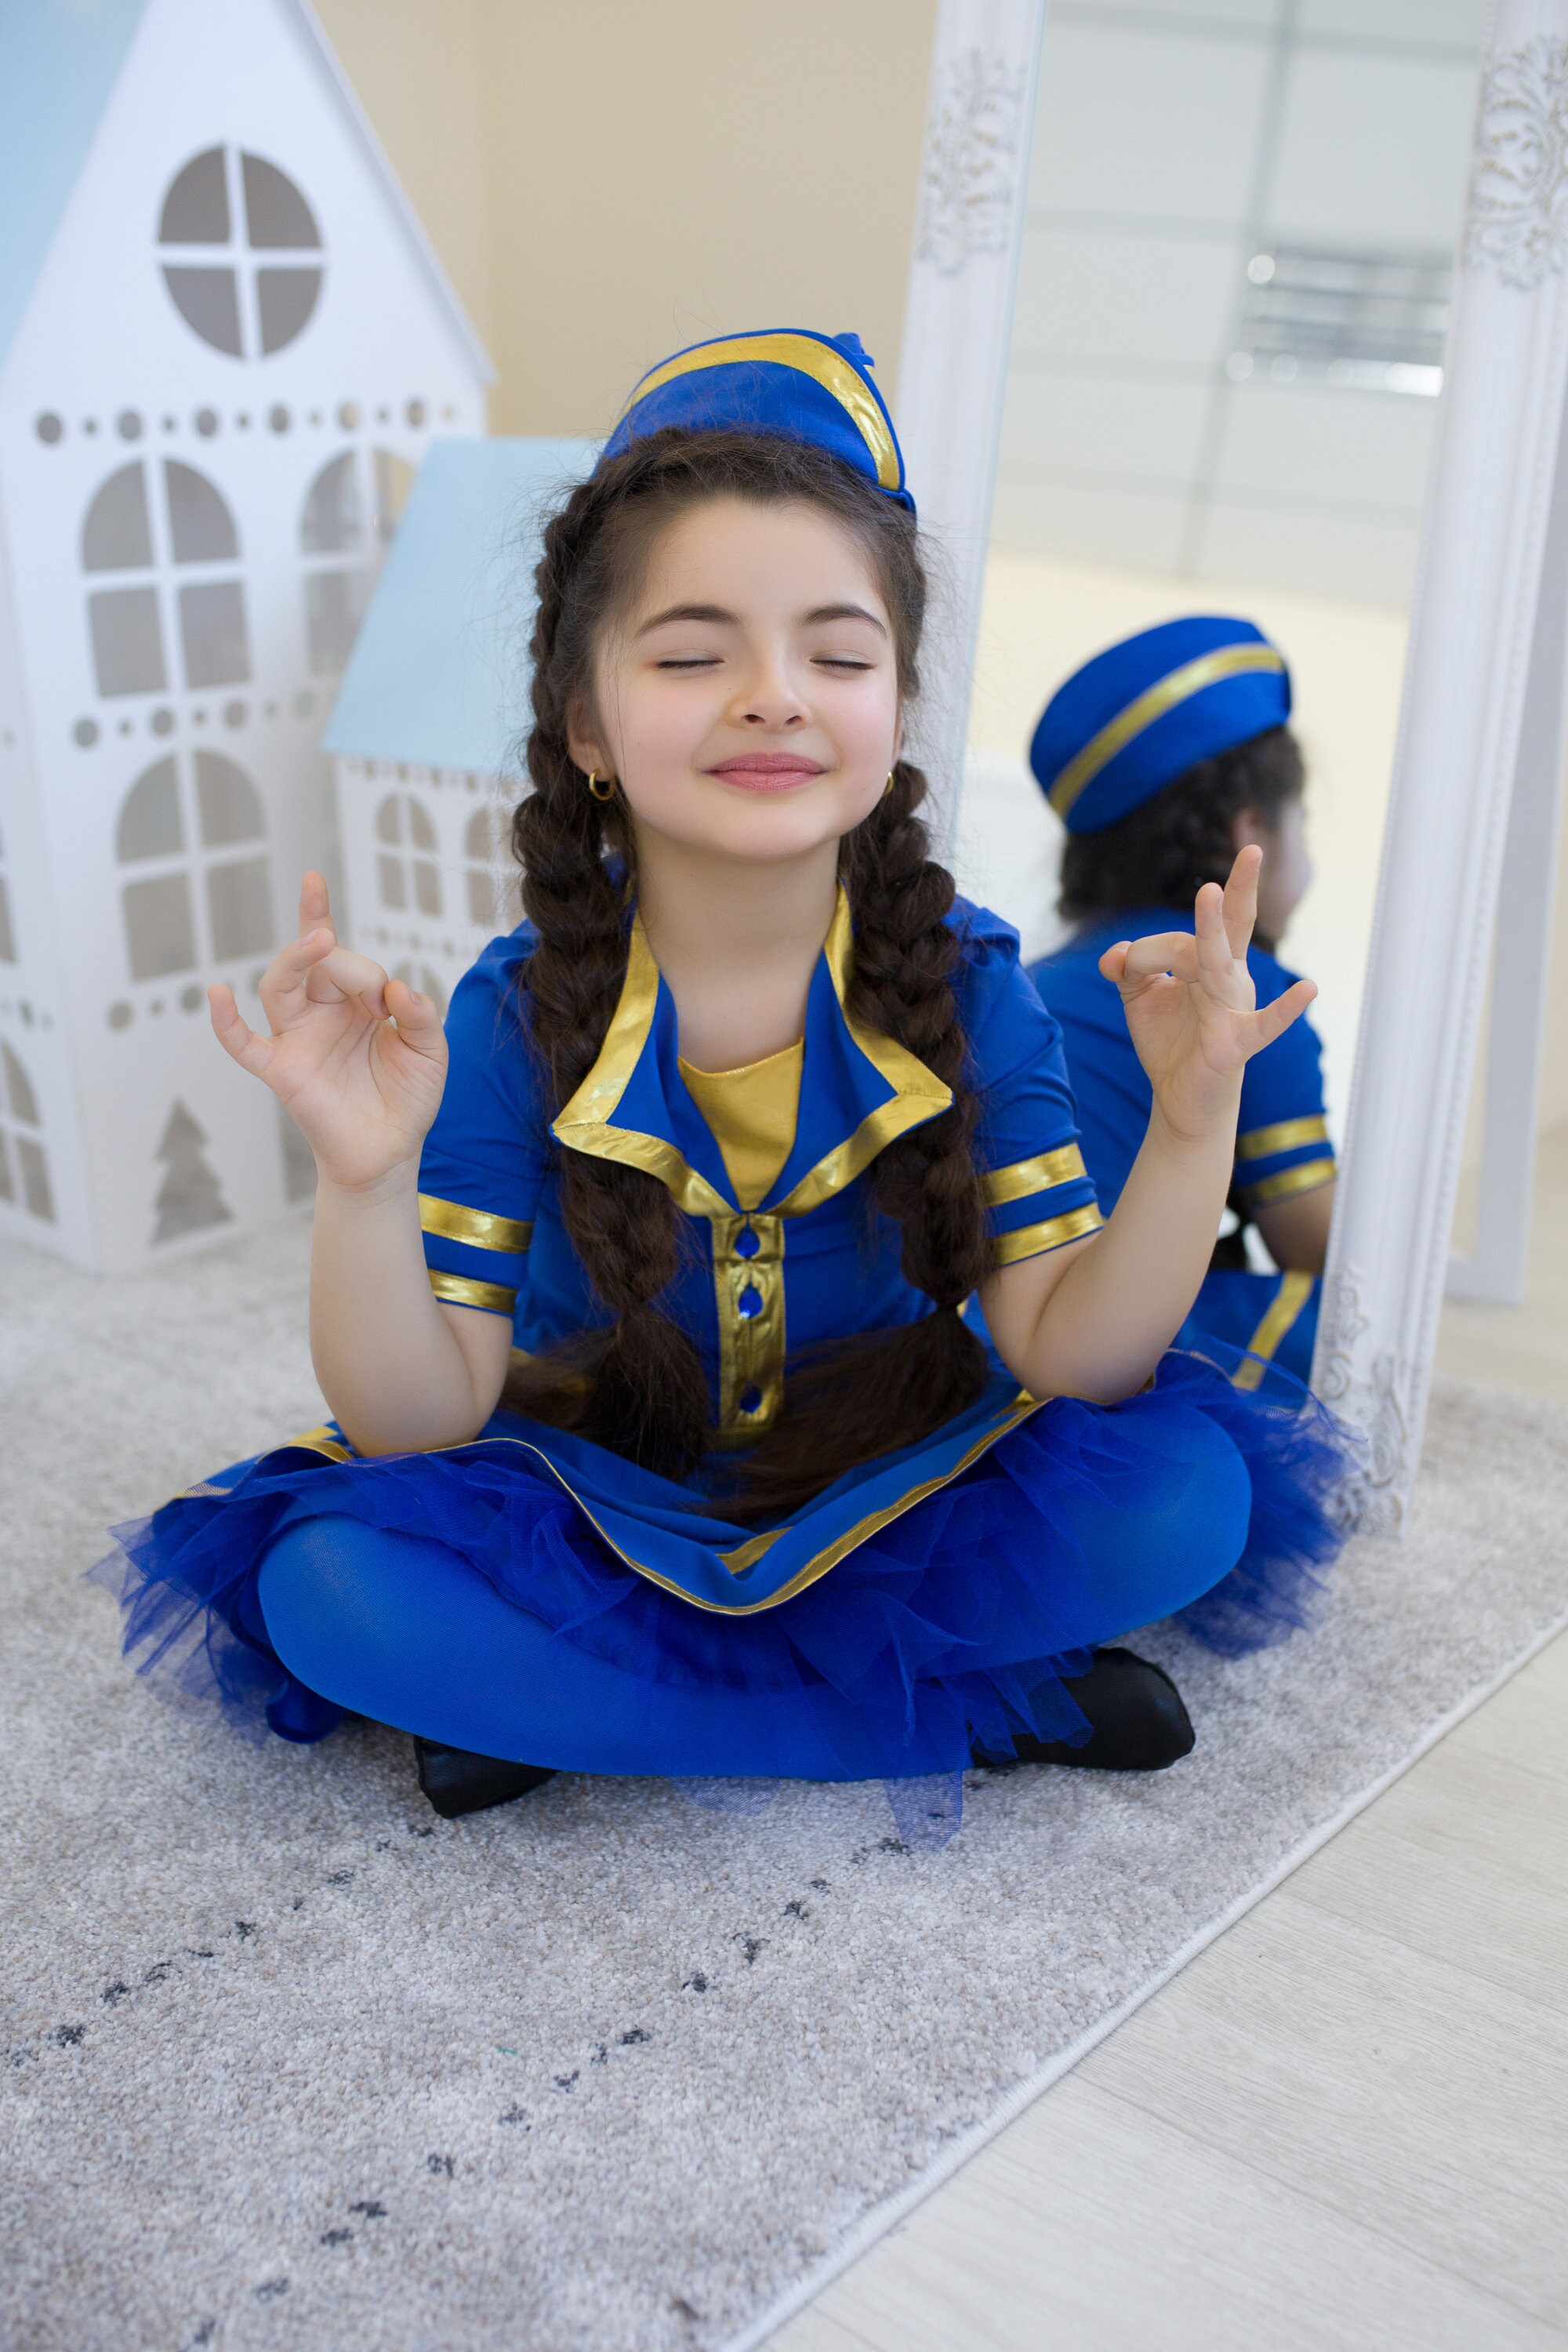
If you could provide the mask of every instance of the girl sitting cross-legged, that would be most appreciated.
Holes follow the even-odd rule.
[[[348,1709],[414,1733],[431,1800],[451,1813],[514,1795],[552,1771],[914,1781],[985,1759],[1149,1769],[1184,1754],[1194,1735],[1173,1685],[1117,1637],[1177,1612],[1222,1649],[1280,1638],[1333,1551],[1339,1439],[1300,1390],[1282,1403],[1232,1385],[1237,1351],[1169,1352],[1203,1277],[1231,1172],[1242,1070],[1310,1001],[1305,982],[1258,1011],[1247,966],[1260,858],[1253,847],[1197,897],[1192,927],[1109,946],[1104,956],[1153,1094],[1145,1139],[1108,1222],[1083,1168],[1056,1025],[1021,971],[1014,931],[956,897],[918,817],[926,783],[902,751],[926,588],[893,431],[856,340],[770,331],[684,352],[643,380],[598,464],[547,526],[537,579],[528,789],[513,820],[527,922],[489,947],[456,992],[445,1035],[431,1003],[338,941],[322,881],[305,877],[299,929],[265,978],[266,1035],[213,989],[216,1036],[299,1122],[319,1167],[310,1307],[314,1364],[335,1422],[220,1474],[121,1533],[128,1646],[296,1741],[321,1738]]]

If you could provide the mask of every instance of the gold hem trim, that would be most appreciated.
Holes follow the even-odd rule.
[[[606,1531],[550,1457],[529,1441],[504,1437],[475,1438],[463,1443],[514,1446],[535,1456],[579,1507],[608,1549],[630,1569],[697,1609],[731,1617],[753,1614],[782,1604],[818,1580],[850,1551],[913,1506],[949,1483],[1048,1400],[1033,1398],[1020,1390],[1017,1402],[946,1471],[917,1486],[893,1503],[871,1513],[811,1559],[778,1592],[754,1603],[728,1605],[698,1599],[680,1585],[632,1558]],[[742,1572],[789,1529],[780,1528],[752,1538],[718,1558],[735,1573]],[[353,1458],[322,1428],[268,1451],[312,1450],[333,1461]],[[454,1446],[426,1449],[431,1455],[461,1449]]]
[[[1249,1211],[1277,1201],[1318,1189],[1335,1180],[1338,1166],[1332,1158],[1321,1158],[1282,1171],[1254,1185],[1241,1187],[1241,1197]]]
[[[1314,1276],[1293,1270],[1283,1275],[1279,1290],[1247,1343],[1247,1357],[1232,1376],[1232,1384],[1241,1391],[1255,1391],[1261,1385],[1266,1367],[1304,1309],[1312,1290]]]
[[[448,1304],[500,1314],[510,1318],[514,1315],[517,1294],[514,1288],[497,1284],[449,1274],[437,1269],[427,1269],[430,1286],[436,1299]]]
[[[1000,1206],[1088,1176],[1080,1148],[1075,1142],[984,1173],[979,1180],[983,1197],[988,1206]]]
[[[421,1228],[426,1233],[468,1246],[508,1255],[522,1255],[530,1249],[533,1223],[475,1209],[421,1192],[417,1196]]]
[[[644,398],[683,375],[716,366],[754,361],[791,367],[812,377],[837,401],[853,421],[876,465],[878,483],[884,490],[896,491],[900,488],[898,446],[877,402],[848,359],[830,346],[802,334],[784,332],[732,338],[701,346],[662,363],[637,383],[622,413],[623,419]]]
[[[992,1238],[993,1266],[1001,1268],[1055,1249],[1100,1229],[1105,1222],[1097,1204],[1091,1203],[1041,1223]]]
[[[1327,1119],[1321,1114],[1298,1118],[1237,1134],[1234,1155],[1237,1161],[1250,1161],[1314,1143],[1328,1142]]]
[[[1184,665],[1145,690],[1099,731],[1058,776],[1047,794],[1058,815],[1065,820],[1084,790],[1115,756],[1158,719],[1209,685],[1247,671],[1284,671],[1287,664],[1271,645],[1247,644],[1219,648]]]

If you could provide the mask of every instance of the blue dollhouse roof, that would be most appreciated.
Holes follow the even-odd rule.
[[[150,0],[0,0],[0,362],[7,353]],[[493,381],[494,370],[307,1],[285,0],[297,15],[344,110],[346,128],[376,173],[483,381]]]
[[[328,750],[357,757],[495,774],[515,771],[515,748],[528,716],[527,643],[532,618],[532,578],[542,520],[565,488],[586,476],[597,445],[574,439],[445,439],[433,444],[419,472],[349,663],[324,740]]]

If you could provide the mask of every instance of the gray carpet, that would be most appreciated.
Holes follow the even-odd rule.
[[[787,1788],[759,1819],[696,1809],[664,1784],[562,1779],[511,1809],[447,1825],[423,1809],[402,1739],[359,1726],[313,1751],[243,1746],[221,1726],[162,1706],[120,1666],[111,1604],[78,1577],[102,1549],[101,1528],[320,1414],[302,1335],[307,1234],[297,1225],[109,1286],[14,1249],[0,1256],[6,1602],[0,2338],[28,2352],[184,2352],[198,2346],[360,2352],[650,2352],[748,2343],[796,2294],[1096,2030],[1568,1613],[1568,1416],[1547,1405],[1452,1385],[1439,1393],[1414,1530],[1405,1544],[1356,1547],[1321,1630],[1286,1649],[1232,1666],[1163,1632],[1144,1644],[1175,1664],[1201,1732],[1196,1755],[1168,1776],[1131,1783],[1039,1769],[972,1775],[963,1834],[934,1855],[900,1850],[880,1790]]]

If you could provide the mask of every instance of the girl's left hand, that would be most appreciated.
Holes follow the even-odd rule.
[[[1195,897],[1195,933],[1169,932],[1116,944],[1100,958],[1099,969],[1120,990],[1130,1034],[1166,1125],[1183,1137],[1207,1136],[1235,1120],[1243,1066],[1291,1025],[1318,992],[1313,982],[1301,979],[1273,1003],[1258,1011],[1246,958],[1257,913],[1257,882],[1264,853],[1253,845],[1239,851],[1225,888],[1205,883]]]

